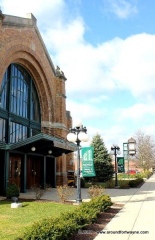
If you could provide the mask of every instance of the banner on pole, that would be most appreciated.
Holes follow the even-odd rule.
[[[94,148],[92,147],[83,147],[82,150],[82,176],[85,177],[92,177],[96,176],[94,168]]]
[[[118,173],[122,173],[125,172],[124,165],[124,157],[117,157],[117,163],[118,169]]]

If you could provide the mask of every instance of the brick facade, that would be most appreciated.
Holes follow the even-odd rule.
[[[68,131],[72,124],[72,119],[70,115],[70,112],[66,111],[66,102],[65,83],[66,79],[63,72],[58,68],[56,70],[50,58],[40,34],[37,27],[35,17],[31,14],[28,15],[27,18],[23,18],[6,15],[3,15],[0,10],[0,85],[4,74],[6,70],[11,63],[16,63],[20,64],[25,68],[26,68],[33,78],[37,91],[40,103],[41,113],[41,132],[66,140],[66,136]],[[68,168],[72,168],[70,161],[72,154],[62,154],[62,156],[59,156],[56,161],[56,166],[57,178],[56,180],[58,185],[63,184],[67,182],[67,172]]]

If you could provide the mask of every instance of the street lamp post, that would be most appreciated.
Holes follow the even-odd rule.
[[[128,179],[129,177],[129,155],[132,156],[134,156],[136,153],[136,140],[132,138],[131,137],[128,141],[128,146],[127,144],[128,148]]]
[[[117,145],[113,144],[112,148],[111,146],[111,150],[110,154],[115,156],[115,187],[118,187],[118,183],[117,172],[118,171],[117,164],[117,153],[119,156],[120,152],[120,147]]]
[[[136,153],[136,140],[132,138],[131,137],[128,141],[128,153],[130,156],[134,156]]]
[[[87,130],[85,126],[84,128],[81,122],[78,122],[75,126],[75,127],[70,129],[70,133],[68,133],[67,138],[68,141],[71,142],[76,142],[77,146],[77,154],[78,152],[77,157],[77,197],[76,201],[79,205],[82,201],[81,196],[81,186],[80,169],[80,145],[81,141],[85,141],[84,142],[88,141],[88,135],[86,134],[87,132]]]

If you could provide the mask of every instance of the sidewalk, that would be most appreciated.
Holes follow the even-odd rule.
[[[137,240],[151,240],[155,239],[155,227],[154,223],[155,219],[155,174],[145,182],[142,187],[138,189],[134,189],[135,191],[130,195],[126,195],[130,189],[125,191],[123,196],[119,195],[121,189],[115,190],[112,197],[113,202],[126,203],[119,213],[115,215],[115,217],[108,223],[106,227],[102,232],[97,235],[94,240]],[[109,194],[113,192],[110,192],[109,192]]]
[[[132,188],[130,189],[105,189],[105,190],[104,194],[109,195],[111,198],[112,202],[116,203],[120,203],[124,204],[128,202],[132,196],[133,195],[139,190],[136,188]],[[59,201],[58,196],[57,198],[57,193],[56,188],[51,188],[53,189],[50,189],[45,193],[41,199],[57,201]],[[34,199],[35,197],[34,192],[30,190],[27,190],[27,193],[20,193],[20,199]],[[82,187],[81,192],[82,201],[87,201],[90,197],[88,193],[88,189],[83,188]],[[76,194],[76,188],[74,188],[75,192],[70,198],[69,200],[76,200],[77,195]]]

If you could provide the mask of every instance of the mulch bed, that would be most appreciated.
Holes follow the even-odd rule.
[[[102,231],[105,227],[119,211],[122,209],[123,205],[124,204],[114,204],[105,212],[100,213],[95,223],[89,225],[83,229],[78,231],[71,239],[72,240],[92,240],[98,235],[98,231]]]

